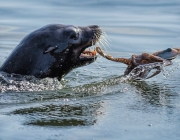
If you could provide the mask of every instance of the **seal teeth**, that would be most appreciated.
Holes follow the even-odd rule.
[[[90,49],[83,51],[80,56],[83,57],[93,57],[97,55],[97,54],[96,50],[93,50],[93,51]]]

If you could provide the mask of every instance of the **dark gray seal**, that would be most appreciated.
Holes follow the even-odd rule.
[[[95,61],[97,57],[96,53],[89,51],[84,50],[89,47],[93,44],[97,43],[102,33],[101,29],[96,25],[81,27],[71,25],[51,24],[53,25],[48,25],[36,30],[28,35],[20,42],[1,67],[0,70],[7,73],[25,75],[32,75],[38,78],[42,78],[49,77],[53,78],[56,77],[60,79],[70,71],[75,68],[78,67],[89,64]]]

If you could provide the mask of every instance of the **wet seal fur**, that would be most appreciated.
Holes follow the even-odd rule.
[[[101,29],[96,25],[89,26],[83,27],[79,27],[71,25],[51,24],[36,30],[25,37],[13,51],[3,64],[0,69],[1,71],[12,74],[29,75],[36,76],[34,77],[41,78],[50,77],[52,78],[57,77],[59,80],[70,71],[75,68],[92,63],[96,60],[97,56],[91,52],[87,51],[89,55],[82,55],[86,48],[90,47],[98,41],[102,33]]]

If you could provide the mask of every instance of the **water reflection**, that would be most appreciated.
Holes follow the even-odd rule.
[[[137,93],[137,98],[141,98],[143,101],[143,102],[147,103],[147,102],[154,106],[172,106],[170,107],[175,106],[173,105],[177,103],[173,101],[180,99],[178,98],[180,98],[178,93],[174,90],[171,89],[175,88],[168,84],[156,82],[152,80],[148,81],[141,81],[133,80],[129,80],[128,77],[120,76],[118,77],[110,78],[110,79],[99,82],[87,84],[88,85],[78,86],[73,88],[74,92],[83,93],[84,91],[84,94],[82,95],[101,96],[105,95],[104,96],[113,94],[117,94],[122,93],[126,94],[126,92],[131,92],[132,96],[133,96],[133,92]],[[159,77],[164,78],[159,75]]]
[[[103,102],[101,101],[91,101],[84,103],[82,100],[82,102],[66,104],[56,103],[52,103],[45,105],[38,106],[36,107],[32,107],[28,108],[18,109],[10,113],[12,115],[18,115],[26,117],[26,122],[24,122],[24,124],[29,125],[48,126],[87,126],[95,124],[97,121],[97,116],[101,115],[102,113],[101,109],[103,105]]]
[[[106,101],[103,99],[108,99],[112,95],[114,96],[110,98],[121,97],[127,99],[134,97],[139,99],[139,104],[134,98],[134,101],[130,100],[125,101],[129,110],[129,107],[131,111],[148,111],[153,112],[153,109],[157,110],[163,107],[175,107],[176,101],[174,104],[175,98],[179,99],[179,95],[175,92],[173,92],[169,86],[164,84],[151,81],[134,81],[125,79],[123,76],[119,76],[105,80],[101,82],[91,83],[81,86],[64,88],[58,91],[37,92],[11,93],[1,94],[1,112],[5,111],[7,115],[19,117],[19,118],[24,125],[43,126],[69,126],[89,126],[94,125],[98,123],[98,118],[106,113],[104,108],[108,108],[105,104]],[[117,111],[121,111],[121,109],[114,109]],[[126,88],[128,90],[122,90]],[[167,111],[173,111],[171,109]],[[16,106],[13,104],[16,103]]]
[[[173,91],[169,85],[165,85],[161,83],[152,82],[140,81],[134,81],[130,83],[130,84],[136,87],[136,93],[137,91],[138,95],[141,95],[142,99],[146,102],[150,103],[151,105],[162,106],[173,106],[173,100],[174,102],[175,98],[179,98],[179,96],[177,92]]]

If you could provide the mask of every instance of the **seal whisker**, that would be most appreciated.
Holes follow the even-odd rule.
[[[110,44],[106,39],[104,36],[101,38],[102,42],[104,42],[107,46],[107,47],[111,48],[109,46]]]
[[[102,38],[107,44],[110,44],[109,41],[106,36],[103,35]]]
[[[105,32],[103,32],[101,38],[106,44],[109,49],[111,48],[109,47],[110,45],[109,41],[111,40],[108,40],[108,38]]]
[[[110,38],[108,38],[108,34],[107,36],[106,32],[103,31],[102,35],[106,38],[107,41],[111,42]]]
[[[107,52],[107,47],[110,48],[109,46],[109,42],[108,42],[103,34],[102,35],[100,38],[100,41],[99,41],[102,45]]]
[[[99,42],[102,47],[107,51],[106,45],[104,43],[100,38]]]
[[[94,35],[95,38],[92,40],[94,42],[94,46],[99,39],[100,37],[100,34],[99,36],[96,32]]]
[[[94,45],[94,41],[92,39],[92,47]]]
[[[107,52],[107,48],[106,47],[110,48],[109,45],[110,45],[107,39],[107,36],[104,31],[103,31],[101,36],[99,40],[100,40],[101,43]]]

